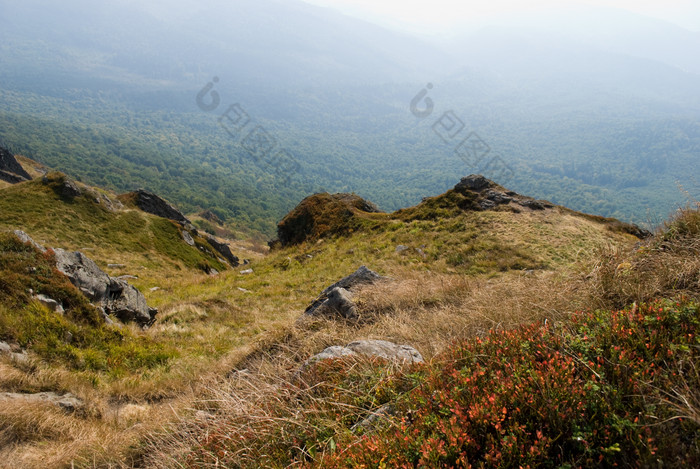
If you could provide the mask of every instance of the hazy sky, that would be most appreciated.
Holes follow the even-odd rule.
[[[560,8],[569,5],[592,5],[619,8],[673,22],[693,31],[700,31],[700,0],[517,0],[360,0],[303,0],[309,3],[336,8],[348,14],[375,21],[415,30],[434,31],[445,30],[490,15],[506,13],[530,12],[553,7]]]

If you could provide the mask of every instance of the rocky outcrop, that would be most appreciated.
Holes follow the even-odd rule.
[[[363,214],[379,212],[375,205],[354,194],[341,193],[337,194],[320,193],[307,197],[278,223],[278,240],[271,243],[271,246],[278,244],[282,246],[292,245],[331,236],[348,234],[360,227],[359,216]]]
[[[345,277],[323,290],[319,296],[313,303],[306,308],[305,315],[339,315],[346,318],[351,319],[357,318],[357,314],[350,290],[360,285],[366,285],[375,283],[383,278],[375,272],[369,269],[365,266],[362,266],[353,273]]]
[[[131,198],[136,206],[145,212],[164,218],[169,219],[184,225],[191,225],[191,222],[175,207],[157,195],[142,189],[141,189],[125,195],[126,198]]]
[[[207,235],[207,239],[208,243],[233,267],[240,265],[240,261],[238,257],[233,254],[228,244],[222,243],[218,241],[212,236]]]
[[[17,161],[13,154],[8,150],[6,148],[0,147],[0,180],[2,180],[13,184],[32,179],[31,177]]]
[[[459,183],[455,185],[453,190],[458,193],[465,195],[470,195],[470,205],[477,210],[493,210],[500,206],[509,206],[512,202],[514,205],[510,207],[512,211],[518,211],[517,206],[531,210],[542,210],[555,207],[553,204],[547,201],[533,199],[529,197],[522,196],[512,191],[507,191],[497,184],[481,175],[472,174],[461,179]]]
[[[69,252],[62,249],[54,249],[58,270],[68,277],[71,282],[75,286],[94,303],[102,307],[107,314],[113,314],[123,322],[135,322],[144,328],[150,326],[155,320],[157,310],[148,306],[144,296],[135,288],[122,279],[112,278],[98,267],[96,263],[80,252]]]
[[[312,364],[322,360],[347,357],[357,355],[368,357],[377,357],[395,363],[400,364],[423,363],[424,360],[421,354],[414,348],[408,345],[400,345],[384,340],[360,340],[352,342],[344,347],[340,346],[332,346],[325,349],[305,362],[304,367],[307,367]]]

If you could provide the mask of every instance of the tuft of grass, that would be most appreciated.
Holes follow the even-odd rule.
[[[620,308],[635,302],[641,303],[655,298],[687,295],[696,298],[700,297],[700,210],[687,208],[681,210],[661,228],[655,236],[633,247],[611,248],[603,251],[600,260],[590,275],[594,286],[592,300],[597,307]]]

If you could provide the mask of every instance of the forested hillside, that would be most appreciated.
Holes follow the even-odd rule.
[[[479,171],[516,190],[580,210],[640,223],[656,222],[687,201],[700,198],[700,187],[693,175],[700,162],[700,79],[685,50],[699,40],[694,33],[651,20],[620,13],[615,26],[630,32],[625,46],[607,47],[580,30],[533,33],[527,26],[478,28],[449,43],[430,43],[299,2],[192,2],[177,14],[157,2],[89,5],[76,0],[58,4],[37,0],[19,3],[0,1],[0,13],[9,23],[0,33],[0,139],[14,150],[88,182],[121,191],[146,186],[192,212],[210,209],[237,229],[272,236],[274,225],[300,198],[317,191],[356,192],[388,211],[415,204],[425,195],[442,193],[456,177]],[[641,31],[664,30],[666,56],[648,45]],[[470,153],[458,145],[471,134],[479,137],[489,152]],[[247,125],[234,129],[230,125],[241,115]]]

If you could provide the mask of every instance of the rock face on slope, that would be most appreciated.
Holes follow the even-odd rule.
[[[6,148],[0,147],[0,180],[2,180],[13,184],[32,179],[31,177],[17,161],[12,153],[8,150]]]
[[[320,193],[307,197],[278,223],[278,241],[281,246],[295,245],[305,241],[313,241],[328,236],[348,233],[354,229],[358,221],[356,216],[358,212],[367,213],[379,213],[378,208],[371,203],[354,194],[343,193],[339,194]]]
[[[238,257],[233,254],[228,244],[222,243],[218,241],[213,237],[208,235],[207,238],[208,243],[233,267],[240,265],[240,261]]]
[[[358,270],[326,288],[321,293],[305,310],[305,315],[317,316],[321,316],[325,315],[330,316],[338,315],[347,319],[355,319],[358,317],[355,305],[352,300],[352,294],[350,290],[360,285],[372,284],[382,279],[380,275],[364,266],[361,266]]]
[[[144,296],[134,287],[122,279],[111,277],[99,268],[96,263],[80,252],[71,252],[56,248],[54,251],[57,269],[67,277],[91,302],[103,308],[105,315],[112,314],[124,322],[134,322],[145,328],[151,325],[155,320],[157,309],[148,307]],[[17,230],[13,233],[20,241],[31,244],[42,253],[48,251],[22,231]]]
[[[144,328],[150,326],[155,320],[157,310],[148,306],[144,296],[135,288],[122,279],[111,277],[99,268],[96,263],[80,252],[69,252],[62,249],[55,249],[55,254],[58,270],[68,277],[71,282],[94,303],[100,305],[104,310],[106,314],[113,314],[123,322],[135,322]]]
[[[554,207],[554,204],[543,200],[536,200],[530,197],[522,196],[512,191],[506,190],[492,181],[481,175],[475,175],[473,174],[461,179],[459,183],[455,185],[453,190],[458,193],[465,195],[476,195],[472,201],[476,208],[483,210],[491,210],[495,209],[499,206],[506,206],[513,205],[512,210],[517,211],[517,206],[533,210],[542,210]]]
[[[136,206],[145,212],[164,218],[169,219],[184,225],[191,225],[191,222],[176,208],[168,202],[157,195],[142,189],[124,195],[123,197],[132,199]]]

